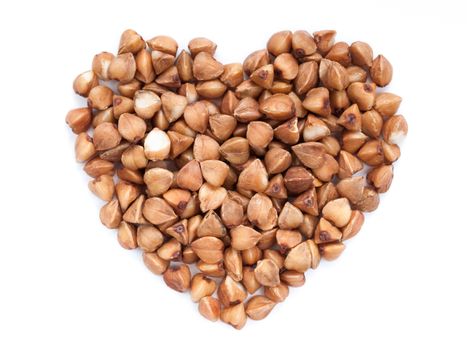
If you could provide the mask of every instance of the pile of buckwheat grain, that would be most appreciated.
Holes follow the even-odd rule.
[[[91,70],[80,74],[73,83],[74,91],[87,99],[87,107],[72,109],[65,119],[76,136],[76,160],[85,163],[84,170],[92,178],[89,189],[106,203],[100,211],[100,218],[105,227],[118,229],[118,242],[126,249],[141,248],[145,265],[155,274],[162,275],[168,287],[180,292],[190,291],[203,316],[212,321],[220,319],[238,329],[243,327],[248,317],[254,320],[264,319],[276,304],[285,300],[289,288],[304,285],[306,270],[317,268],[321,259],[334,260],[344,251],[344,241],[357,234],[364,221],[363,213],[375,210],[379,203],[379,194],[389,190],[393,175],[393,164],[400,156],[398,144],[407,133],[407,124],[403,116],[396,114],[402,99],[398,95],[376,90],[389,84],[392,78],[392,65],[382,54],[374,57],[370,45],[358,41],[350,44],[335,41],[335,30],[324,30],[313,33],[282,31],[271,36],[265,49],[252,52],[243,63],[222,64],[214,58],[217,45],[206,38],[195,38],[177,55],[178,43],[168,36],[157,36],[145,42],[134,30],[126,30],[121,37],[118,54],[103,52],[94,57]],[[104,82],[117,80],[117,92]]]

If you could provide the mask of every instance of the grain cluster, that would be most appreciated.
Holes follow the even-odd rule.
[[[306,270],[318,268],[321,260],[334,260],[344,251],[346,241],[358,233],[364,221],[364,213],[377,209],[380,194],[389,190],[393,176],[393,164],[400,156],[399,144],[408,131],[404,116],[397,113],[401,100],[398,95],[378,89],[389,84],[393,74],[391,63],[382,55],[375,56],[367,43],[359,41],[350,44],[335,41],[335,30],[323,30],[311,34],[306,31],[284,31],[273,34],[264,49],[253,52],[241,63],[221,63],[215,57],[217,45],[207,38],[196,38],[190,41],[187,50],[179,50],[178,43],[169,36],[157,36],[146,41],[132,29],[122,33],[117,54],[102,51],[92,59],[92,69],[77,76],[73,83],[73,91],[87,99],[87,106],[70,110],[65,119],[76,136],[76,160],[84,163],[84,171],[92,178],[88,188],[105,203],[100,211],[100,219],[106,227],[117,230],[118,242],[126,249],[141,249],[145,266],[156,275],[162,275],[167,286],[179,292],[190,292],[202,315],[212,321],[221,320],[240,330],[248,319],[260,320],[288,296],[289,288],[304,285]]]

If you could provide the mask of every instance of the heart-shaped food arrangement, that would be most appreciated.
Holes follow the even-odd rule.
[[[168,36],[158,36],[146,41],[133,30],[126,30],[121,36],[118,54],[103,52],[94,57],[91,70],[80,74],[73,83],[74,91],[87,99],[87,107],[72,109],[65,119],[77,137],[75,147],[77,161],[85,162],[84,171],[92,178],[89,189],[106,203],[100,211],[100,219],[107,228],[118,229],[118,242],[126,249],[141,249],[145,265],[155,274],[162,275],[167,286],[179,292],[189,291],[201,314],[211,321],[220,319],[238,329],[244,326],[247,319],[260,320],[288,296],[289,288],[304,285],[306,270],[317,268],[321,259],[334,260],[343,252],[344,241],[358,234],[364,220],[363,212],[376,210],[380,195],[389,189],[393,176],[393,164],[401,156],[398,144],[407,133],[407,124],[403,116],[396,114],[401,101],[400,96],[376,90],[389,84],[392,78],[392,65],[383,55],[374,56],[370,46],[363,42],[335,42],[335,30],[324,30],[310,34],[305,31],[282,31],[271,36],[266,48],[251,53],[243,63],[222,64],[214,58],[217,44],[205,38],[195,38],[177,55],[178,43]]]

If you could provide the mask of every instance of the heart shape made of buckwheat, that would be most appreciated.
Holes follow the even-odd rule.
[[[334,260],[344,251],[344,241],[358,234],[364,220],[364,213],[377,209],[380,195],[389,189],[393,176],[393,164],[400,156],[399,144],[408,132],[404,116],[396,114],[402,98],[389,92],[378,92],[378,88],[388,85],[392,78],[392,65],[383,55],[374,58],[372,48],[365,42],[335,42],[336,31],[324,30],[310,34],[305,31],[283,31],[271,35],[266,48],[250,53],[243,63],[222,64],[213,57],[218,46],[207,38],[195,38],[178,54],[178,43],[169,36],[157,36],[145,42],[134,30],[126,30],[121,36],[117,55],[103,51],[94,57],[91,70],[80,74],[73,82],[74,91],[87,99],[87,107],[73,109],[66,115],[66,122],[77,136],[75,146],[77,161],[85,163],[84,170],[91,178],[89,189],[106,203],[100,210],[100,219],[107,228],[118,229],[118,242],[126,249],[141,249],[145,265],[156,275],[162,275],[167,286],[179,292],[189,291],[201,314],[212,322],[219,319],[240,330],[248,319],[259,320],[265,318],[276,304],[285,300],[290,288],[305,284],[305,271],[318,268],[321,259]]]

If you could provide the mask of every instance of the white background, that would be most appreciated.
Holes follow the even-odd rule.
[[[289,1],[189,1],[57,1],[3,2],[0,6],[0,143],[1,149],[0,176],[0,349],[180,349],[272,349],[387,349],[404,348],[466,349],[467,315],[467,251],[465,163],[466,101],[466,81],[465,10],[449,1],[425,2]],[[160,34],[172,35],[184,48],[191,37],[207,36],[218,44],[217,58],[225,63],[240,62],[252,51],[263,47],[271,34],[284,29],[313,31],[332,28],[338,31],[337,39],[349,42],[361,40],[372,44],[375,54],[382,53],[394,64],[394,79],[389,89],[404,98],[401,109],[409,124],[409,134],[402,148],[402,158],[396,163],[394,183],[376,212],[367,216],[363,229],[337,261],[322,264],[318,270],[308,273],[306,286],[297,289],[262,322],[249,321],[242,331],[203,319],[188,296],[169,290],[161,279],[145,269],[139,252],[127,252],[118,245],[115,233],[101,226],[97,211],[102,204],[87,191],[87,178],[74,160],[74,136],[63,122],[67,111],[86,103],[72,93],[71,84],[76,74],[89,69],[94,53],[117,50],[120,33],[129,27],[134,29],[147,39]]]

